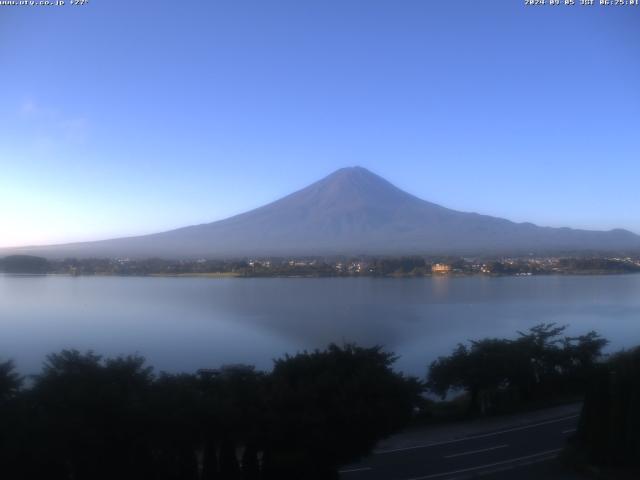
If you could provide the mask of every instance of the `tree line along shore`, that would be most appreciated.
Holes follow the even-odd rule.
[[[106,258],[50,260],[40,257],[25,255],[14,255],[0,258],[0,272],[19,274],[109,275],[162,276],[258,277],[419,277],[433,275],[441,276],[484,275],[495,276],[512,275],[516,276],[578,274],[616,274],[640,272],[640,256],[621,255],[617,256],[571,256],[491,258],[433,257],[410,256],[398,257],[375,257],[371,256],[326,258],[270,258],[223,260],[201,259],[184,260],[144,259],[110,259]]]

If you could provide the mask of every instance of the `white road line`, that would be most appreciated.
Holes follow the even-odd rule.
[[[518,462],[548,455],[552,455],[554,456],[563,449],[555,449],[553,450],[545,451],[530,455],[493,463],[489,464],[452,471],[434,474],[418,477],[413,477],[406,480],[424,480],[442,477],[484,469],[490,468],[511,463]]]
[[[372,470],[372,468],[370,467],[360,467],[362,468],[357,468],[342,470],[341,469],[338,473],[342,474],[346,473],[350,473],[364,471]]]
[[[398,452],[419,449],[462,442],[476,439],[485,438],[511,432],[523,430],[560,422],[579,417],[579,414],[574,415],[552,420],[507,429],[495,432],[459,438],[441,442],[437,442],[401,448],[385,450],[380,450],[373,453],[374,455],[378,455]]]
[[[505,444],[506,445],[502,445],[491,447],[470,451],[444,456],[446,459],[469,455],[500,449],[509,447]]]
[[[577,430],[574,428],[572,429],[563,430],[561,433],[563,434],[567,434],[575,432]]]

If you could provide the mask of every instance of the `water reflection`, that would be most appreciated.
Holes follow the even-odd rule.
[[[612,349],[640,343],[640,275],[628,276],[492,278],[487,277],[403,279],[244,279],[0,276],[0,357],[13,357],[24,372],[37,371],[46,353],[64,348],[92,349],[109,355],[139,352],[160,368],[173,371],[240,362],[254,363],[261,368],[268,368],[273,358],[288,352],[325,346],[329,342],[355,341],[363,345],[381,344],[401,355],[398,366],[409,373],[423,374],[429,361],[449,351],[458,342],[486,336],[508,336],[541,322],[554,322],[571,325],[571,332],[583,332],[594,328],[612,340]]]

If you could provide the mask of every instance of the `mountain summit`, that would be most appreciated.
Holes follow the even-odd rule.
[[[213,223],[191,226],[161,233],[136,237],[44,247],[27,247],[13,250],[9,253],[29,253],[53,258],[70,257],[113,257],[214,258],[256,256],[288,256],[350,254],[461,254],[490,253],[511,254],[535,252],[542,253],[566,251],[615,251],[640,249],[640,237],[624,230],[596,231],[541,227],[528,223],[516,223],[500,218],[452,210],[420,199],[396,187],[384,179],[360,166],[341,169],[299,191],[262,207]]]

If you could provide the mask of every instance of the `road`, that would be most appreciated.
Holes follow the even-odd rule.
[[[487,479],[517,478],[521,480],[528,477],[526,471],[544,468],[536,465],[554,460],[565,445],[567,439],[575,430],[578,420],[577,413],[557,418],[547,419],[543,421],[481,433],[457,439],[378,451],[361,462],[344,468],[340,471],[342,480],[454,480],[482,476]],[[553,478],[545,474],[542,478]],[[561,476],[556,478],[574,478]]]

